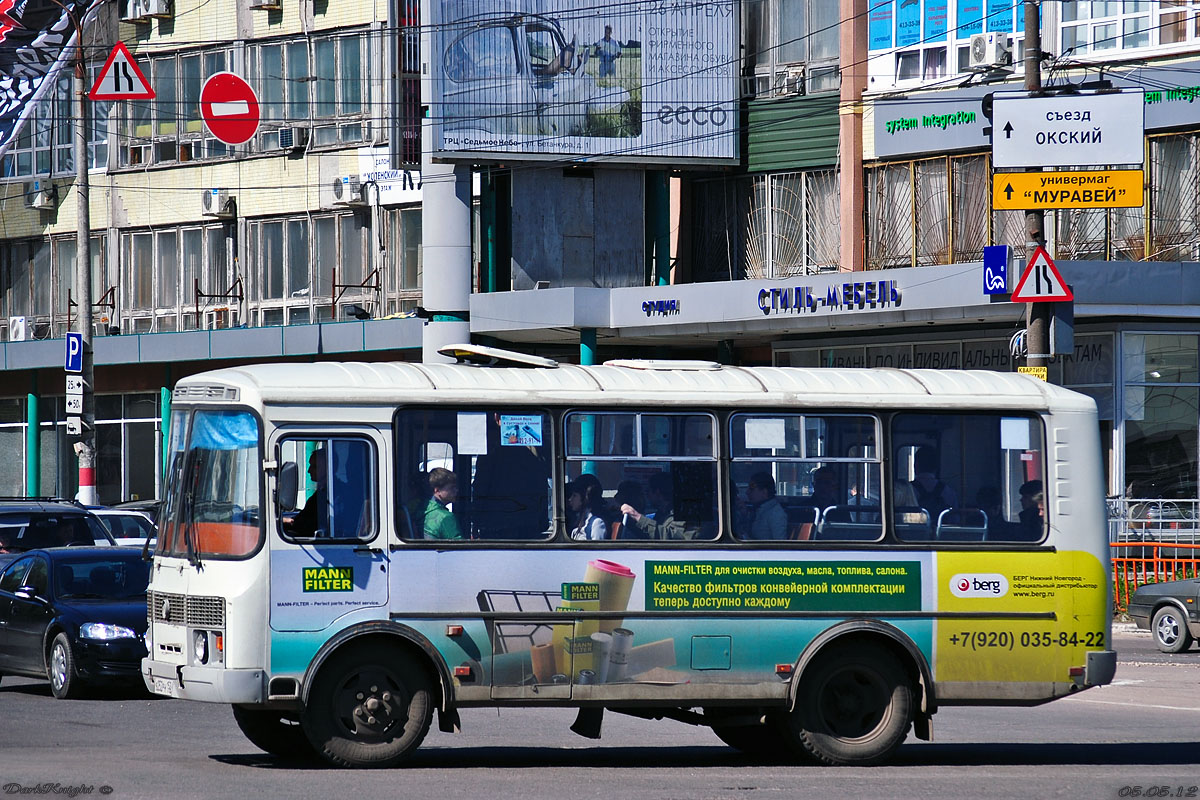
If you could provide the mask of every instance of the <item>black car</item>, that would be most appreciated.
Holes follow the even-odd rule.
[[[94,547],[63,547],[35,550],[19,555],[0,571],[0,676],[7,674],[49,678],[54,696],[61,699],[77,696],[86,684],[124,682],[132,686],[141,685],[140,662],[146,655],[148,565],[138,548],[108,546]]]
[[[1200,636],[1200,578],[1146,584],[1136,589],[1128,604],[1128,614],[1140,629],[1149,629],[1158,648],[1165,653],[1177,653],[1188,649],[1195,637]]]
[[[63,546],[92,546],[103,543],[115,544],[113,537],[99,520],[83,506],[73,501],[47,498],[14,498],[0,500],[0,567],[13,560],[14,555],[34,549]]]

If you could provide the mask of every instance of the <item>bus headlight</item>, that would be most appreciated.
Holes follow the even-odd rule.
[[[195,631],[193,641],[193,654],[195,661],[201,664],[207,664],[209,655],[208,650],[208,641],[207,632],[203,631]]]

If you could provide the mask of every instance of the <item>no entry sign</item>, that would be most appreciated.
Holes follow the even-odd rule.
[[[260,123],[260,109],[258,99],[252,87],[241,76],[228,72],[220,72],[209,77],[203,85],[200,96],[201,115],[210,132],[219,140],[230,145],[242,144],[253,137]]]

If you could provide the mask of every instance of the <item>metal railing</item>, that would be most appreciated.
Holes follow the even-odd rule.
[[[1124,611],[1133,592],[1142,584],[1200,576],[1200,499],[1120,498],[1108,499],[1109,538],[1112,552],[1114,610]]]

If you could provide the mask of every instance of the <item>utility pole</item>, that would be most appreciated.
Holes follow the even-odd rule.
[[[93,320],[90,237],[90,190],[88,168],[88,142],[90,131],[90,121],[83,25],[75,11],[71,13],[76,40],[74,75],[72,85],[75,106],[74,157],[76,172],[77,223],[77,253],[75,277],[75,296],[77,300],[77,331],[82,337],[82,362],[83,402],[79,440],[73,445],[78,461],[78,500],[85,505],[98,505],[95,475],[95,419],[93,349]]]
[[[1024,88],[1033,95],[1042,91],[1040,68],[1042,55],[1040,43],[1039,6],[1041,0],[1024,0]],[[1026,316],[1027,320],[1026,339],[1027,350],[1026,365],[1033,367],[1047,367],[1049,359],[1049,321],[1053,312],[1052,303],[1048,302],[1026,303]],[[1044,214],[1042,209],[1026,210],[1026,227],[1027,241],[1044,247],[1046,242],[1044,231]]]

